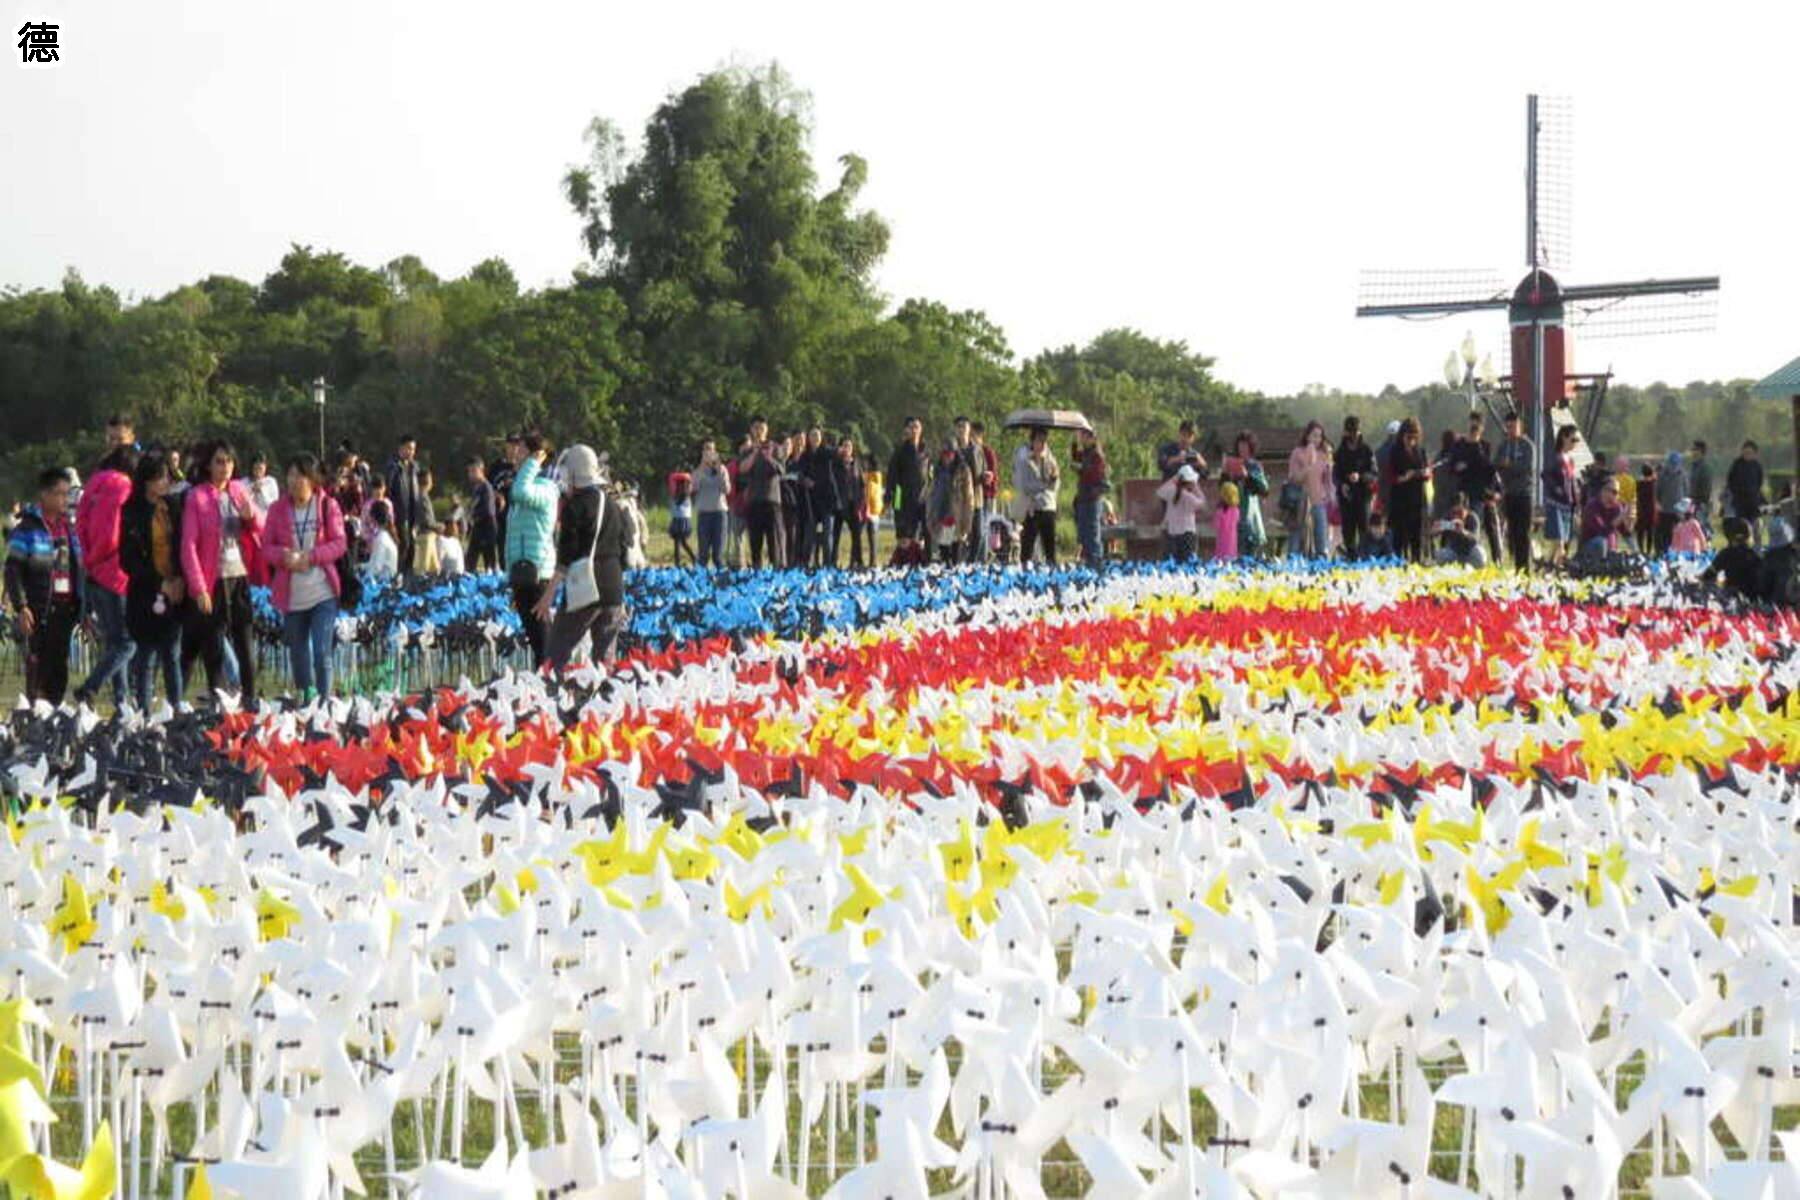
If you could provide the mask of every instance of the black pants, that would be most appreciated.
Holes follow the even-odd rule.
[[[763,566],[765,547],[770,567],[783,566],[781,515],[781,507],[768,501],[752,501],[747,508],[746,519],[751,567],[759,569]]]
[[[491,532],[472,534],[468,547],[467,564],[469,571],[477,573],[486,570],[499,570],[499,545],[496,535]]]
[[[1424,552],[1423,531],[1423,510],[1418,506],[1394,504],[1391,514],[1391,526],[1395,541],[1396,554],[1405,561],[1416,563],[1423,561]]]
[[[396,522],[395,534],[398,557],[399,577],[403,579],[410,577],[414,574],[414,559],[416,547],[415,530],[409,522]]]
[[[1341,496],[1339,504],[1343,553],[1346,559],[1356,559],[1358,549],[1367,533],[1368,523],[1368,494],[1365,488],[1354,485]]]
[[[1487,544],[1488,562],[1497,565],[1502,561],[1501,556],[1498,503],[1476,502],[1482,529]]]
[[[609,664],[616,660],[619,636],[623,626],[624,608],[620,605],[603,605],[595,602],[582,610],[558,612],[550,626],[547,660],[553,671],[561,671],[567,668],[583,636],[591,634],[592,660],[596,663]]]
[[[784,504],[782,515],[784,520],[780,522],[784,549],[782,564],[789,567],[804,568],[809,565],[810,537],[810,519],[804,507]]]
[[[1532,552],[1532,508],[1530,495],[1506,495],[1503,501],[1507,540],[1515,569],[1525,571],[1530,569]]]
[[[536,606],[549,585],[547,581],[536,581],[526,584],[515,581],[511,587],[512,600],[515,611],[518,615],[531,653],[533,669],[541,667],[546,660],[546,628],[544,623],[536,614]]]
[[[56,706],[61,703],[67,690],[69,653],[72,635],[79,621],[80,605],[71,597],[65,600],[53,600],[46,608],[30,607],[34,622],[33,631],[26,643],[25,677],[27,698],[32,701],[43,699]]]
[[[256,675],[252,628],[252,612],[248,579],[237,577],[216,579],[212,592],[210,613],[201,613],[198,604],[190,603],[186,609],[193,640],[205,670],[209,689],[216,690],[226,687],[223,646],[228,638],[237,662],[243,701],[247,706],[256,700]]]
[[[1671,548],[1673,533],[1679,521],[1678,515],[1672,512],[1661,512],[1658,517],[1656,532],[1656,550],[1658,554],[1667,554]]]
[[[858,513],[846,512],[834,516],[831,531],[828,565],[836,567],[839,561],[842,535],[847,531],[849,535],[851,548],[849,566],[852,570],[878,566],[876,557],[875,524],[873,520],[863,520]],[[865,533],[867,546],[866,560],[864,552]]]
[[[895,508],[895,537],[900,540],[916,540],[923,536],[923,529],[925,522],[925,512],[922,500],[906,499]]]
[[[1053,566],[1057,564],[1055,511],[1034,511],[1025,517],[1021,539],[1021,563],[1031,563],[1034,558],[1034,547],[1041,539],[1044,561]]]

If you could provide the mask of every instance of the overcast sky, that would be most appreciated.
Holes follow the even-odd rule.
[[[635,133],[666,94],[721,63],[778,60],[815,99],[815,158],[828,181],[837,155],[855,151],[871,164],[866,199],[894,230],[878,283],[893,301],[920,295],[988,312],[1022,355],[1128,324],[1214,354],[1225,379],[1274,393],[1318,382],[1355,390],[1430,382],[1467,328],[1490,350],[1505,333],[1498,314],[1415,325],[1352,318],[1360,266],[1523,268],[1523,127],[1528,90],[1574,97],[1574,261],[1566,280],[1714,273],[1725,277],[1716,333],[1578,343],[1577,369],[1613,367],[1626,382],[1762,375],[1800,353],[1800,95],[1791,56],[1800,39],[1800,4],[1514,4],[1070,4],[543,3],[5,0],[10,40],[25,19],[62,24],[59,65],[0,68],[0,285],[53,286],[67,267],[136,295],[153,295],[216,271],[261,281],[291,241],[340,250],[369,265],[413,252],[446,277],[498,254],[531,286],[565,279],[580,257],[577,225],[557,186],[596,113]]]

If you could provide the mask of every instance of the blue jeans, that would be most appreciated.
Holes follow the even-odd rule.
[[[703,568],[719,569],[723,565],[725,538],[725,523],[727,514],[723,512],[700,512],[697,518],[698,565]]]
[[[77,698],[92,701],[100,690],[110,682],[114,690],[115,705],[124,707],[128,674],[135,647],[127,630],[125,598],[90,580],[86,586],[88,607],[96,624],[102,644],[101,652],[90,674],[77,690]]]
[[[160,664],[166,696],[171,706],[177,705],[183,700],[183,681],[180,660],[182,629],[179,621],[171,621],[160,640],[139,642],[132,662],[130,673],[134,698],[140,712],[150,712],[154,689],[153,680],[154,669]]]
[[[1291,557],[1308,557],[1323,558],[1329,554],[1329,517],[1327,505],[1308,503],[1306,514],[1295,522],[1295,527],[1289,530],[1289,553]]]
[[[329,695],[331,690],[333,639],[338,608],[336,599],[328,599],[308,610],[287,613],[284,619],[284,639],[289,653],[291,673],[297,695],[304,698],[315,690],[318,695]]]
[[[1100,532],[1100,518],[1101,508],[1100,499],[1090,500],[1077,499],[1073,507],[1078,539],[1083,561],[1090,566],[1100,564],[1103,554]]]
[[[988,540],[990,509],[984,504],[977,506],[973,513],[971,533],[966,561],[978,564],[987,562],[990,556]]]

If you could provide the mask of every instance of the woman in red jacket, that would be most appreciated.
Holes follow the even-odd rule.
[[[211,446],[201,480],[188,489],[181,528],[181,566],[190,599],[189,612],[211,690],[223,687],[223,644],[228,637],[237,662],[244,704],[253,704],[256,697],[254,648],[251,641],[252,613],[249,587],[251,566],[258,563],[263,519],[244,480],[234,479],[235,454],[228,442],[221,440]]]
[[[303,452],[289,461],[286,472],[286,494],[270,508],[262,544],[262,559],[270,571],[274,605],[284,615],[284,635],[296,692],[302,700],[331,694],[332,651],[341,585],[338,567],[348,546],[342,510],[324,486],[316,458]]]
[[[127,445],[112,450],[84,488],[76,512],[76,536],[82,550],[88,615],[94,622],[103,647],[87,679],[75,691],[76,704],[91,704],[102,687],[111,682],[116,706],[123,708],[129,669],[136,649],[126,623],[126,594],[129,580],[120,560],[122,513],[132,491],[132,473],[137,465],[138,451]]]

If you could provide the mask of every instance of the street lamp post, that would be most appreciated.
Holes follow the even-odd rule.
[[[312,394],[318,415],[319,439],[319,460],[322,466],[325,460],[325,410],[327,393],[329,386],[323,376],[318,376],[312,383]]]

